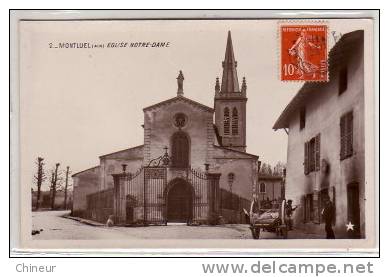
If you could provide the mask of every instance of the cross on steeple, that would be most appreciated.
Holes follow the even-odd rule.
[[[221,89],[221,93],[224,93],[239,92],[239,86],[237,73],[236,66],[237,68],[237,63],[235,60],[232,42],[231,33],[229,30],[228,34],[227,43],[224,62],[222,62],[223,70]]]

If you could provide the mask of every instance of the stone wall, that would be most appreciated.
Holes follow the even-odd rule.
[[[78,173],[72,176],[73,180],[73,200],[72,215],[77,216],[84,217],[84,214],[87,208],[87,195],[94,193],[98,191],[100,186],[100,167],[94,167]]]

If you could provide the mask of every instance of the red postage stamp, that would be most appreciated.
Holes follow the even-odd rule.
[[[328,81],[327,40],[327,25],[281,25],[280,29],[281,41],[281,81]]]

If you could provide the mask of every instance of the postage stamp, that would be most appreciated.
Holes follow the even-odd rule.
[[[280,29],[281,39],[281,81],[328,81],[327,42],[327,25],[281,25]]]

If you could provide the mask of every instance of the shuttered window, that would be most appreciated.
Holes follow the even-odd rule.
[[[340,159],[342,160],[347,158],[353,155],[353,113],[352,111],[343,115],[340,119]]]
[[[225,107],[224,110],[224,135],[230,135],[230,112],[228,107]]]
[[[304,144],[304,172],[306,175],[313,171],[317,171],[320,170],[320,134],[319,134]]]
[[[232,116],[232,135],[238,135],[238,112],[237,108],[234,107],[233,109]]]

